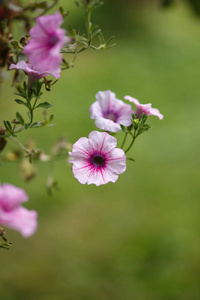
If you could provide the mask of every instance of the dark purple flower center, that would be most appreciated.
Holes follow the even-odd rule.
[[[109,112],[104,113],[104,118],[112,120],[114,122],[116,122],[118,118],[118,115],[116,113],[112,112],[107,111]]]
[[[95,166],[98,167],[103,167],[105,164],[105,157],[104,155],[99,153],[97,153],[93,154],[90,158],[90,163]]]
[[[50,46],[55,46],[59,40],[56,34],[55,33],[51,34],[51,36],[49,38],[49,42]]]

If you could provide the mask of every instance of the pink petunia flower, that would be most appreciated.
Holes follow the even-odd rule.
[[[23,237],[28,237],[34,234],[37,228],[37,212],[33,210],[29,210],[19,205],[28,200],[28,197],[24,190],[7,183],[0,186],[0,225],[14,229],[20,232]]]
[[[158,109],[154,108],[151,107],[152,104],[151,103],[147,104],[140,104],[140,102],[136,99],[130,96],[125,96],[124,99],[129,101],[135,104],[137,109],[134,113],[137,118],[139,118],[143,113],[147,115],[153,115],[157,116],[160,120],[163,119],[163,116]]]
[[[90,118],[95,119],[95,124],[97,128],[112,132],[117,132],[121,130],[120,124],[121,124],[125,126],[130,126],[132,122],[131,123],[131,119],[133,111],[131,107],[131,105],[126,104],[122,101],[117,99],[115,93],[114,93],[109,90],[103,92],[102,91],[98,92],[96,96],[97,101],[92,104],[89,110],[90,114]]]
[[[31,64],[27,63],[24,61],[20,61],[16,64],[11,64],[9,68],[9,69],[13,69],[22,70],[28,75],[28,87],[31,88],[32,84],[35,80],[38,80],[49,75],[51,75],[55,77],[56,79],[60,77],[60,68],[56,69],[58,70],[50,71],[43,71],[43,72],[35,70],[33,66]]]
[[[63,46],[71,41],[69,37],[65,35],[65,30],[58,27],[63,23],[63,19],[61,14],[55,11],[54,15],[49,15],[43,16],[36,18],[37,23],[30,31],[31,38],[28,44],[24,48],[24,54],[28,57],[28,61],[31,63],[35,70],[42,71],[40,72],[54,71],[58,69],[61,62],[62,57],[61,56],[60,51]]]
[[[116,138],[112,136],[105,132],[94,131],[89,134],[89,138],[83,137],[78,140],[73,146],[72,152],[69,152],[70,157],[70,161],[73,165],[72,170],[75,178],[77,178],[79,182],[83,184],[87,183],[90,184],[94,184],[98,186],[110,182],[116,182],[118,178],[118,174],[122,174],[126,169],[126,157],[124,152],[122,149],[116,148],[117,142]]]

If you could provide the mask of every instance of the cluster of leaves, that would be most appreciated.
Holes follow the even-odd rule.
[[[32,84],[32,86],[30,90],[26,82],[23,83],[23,86],[19,85],[17,87],[17,91],[19,92],[15,94],[19,96],[23,99],[15,99],[15,100],[17,104],[25,106],[28,110],[27,114],[29,118],[29,122],[25,122],[24,118],[17,110],[16,115],[16,120],[15,118],[12,122],[6,121],[4,121],[4,125],[7,132],[8,133],[3,135],[5,136],[0,136],[4,138],[11,136],[16,137],[19,132],[25,129],[38,127],[47,126],[53,120],[54,116],[52,114],[48,119],[45,115],[45,121],[41,122],[33,122],[33,115],[34,111],[38,108],[48,109],[52,106],[50,103],[46,102],[41,103],[37,103],[42,94],[41,89],[44,82],[41,82],[37,80]],[[15,124],[12,127],[11,123]],[[19,125],[23,125],[19,127],[16,126]],[[50,126],[52,126],[52,124],[50,124]]]
[[[116,44],[111,44],[111,40],[112,41],[114,37],[111,37],[107,42],[105,39],[101,31],[101,30],[97,24],[92,24],[91,18],[91,14],[93,10],[97,8],[103,4],[103,2],[99,0],[83,0],[81,1],[75,1],[76,5],[84,10],[86,27],[86,33],[82,34],[81,35],[80,29],[75,30],[71,27],[69,27],[68,32],[72,39],[72,43],[68,44],[63,50],[62,52],[65,53],[70,53],[74,55],[73,59],[70,63],[65,60],[63,60],[63,69],[66,69],[71,67],[74,66],[74,62],[78,53],[82,52],[89,48],[91,48],[95,50],[100,50],[109,48],[114,46]],[[97,36],[99,40],[99,45],[96,46],[93,42],[93,41]]]

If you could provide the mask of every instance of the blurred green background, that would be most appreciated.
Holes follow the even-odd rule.
[[[131,95],[143,103],[151,102],[153,107],[158,108],[164,116],[164,121],[150,115],[148,120],[153,129],[139,137],[130,153],[136,162],[127,162],[127,171],[121,175],[116,183],[98,187],[82,185],[73,177],[70,166],[65,159],[54,162],[53,175],[59,184],[59,190],[48,196],[45,187],[48,174],[52,166],[48,163],[37,163],[38,176],[28,183],[19,176],[19,162],[9,162],[1,165],[1,182],[9,182],[25,189],[31,199],[25,206],[39,212],[39,227],[37,233],[29,239],[23,239],[19,233],[7,229],[7,238],[15,245],[8,251],[1,250],[0,299],[11,300],[133,300],[200,300],[200,240],[199,235],[200,223],[199,218],[200,202],[199,181],[200,155],[199,124],[200,36],[200,22],[186,1],[177,1],[165,9],[161,7],[157,1],[141,1],[140,5],[135,1],[119,1],[109,0],[93,14],[93,21],[100,25],[106,38],[114,35],[117,46],[105,51],[86,51],[78,56],[75,68],[63,72],[61,77],[50,93],[44,92],[43,100],[49,101],[54,106],[48,111],[55,114],[56,127],[31,130],[20,134],[19,138],[24,144],[29,137],[34,137],[38,147],[48,152],[58,137],[65,136],[73,143],[82,136],[88,136],[89,132],[96,129],[94,123],[89,117],[88,108],[95,100],[95,94],[99,91],[112,90],[120,100],[126,95]],[[12,119],[18,107],[14,102],[13,88],[8,77],[1,87],[1,119]],[[74,2],[62,0],[62,5],[71,11],[65,25],[82,26],[83,20],[82,11],[75,6]],[[2,155],[9,150],[16,150],[17,146],[10,140]],[[123,138],[120,132],[119,141]]]

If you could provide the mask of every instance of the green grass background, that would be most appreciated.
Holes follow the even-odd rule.
[[[13,300],[155,300],[200,300],[200,261],[199,214],[200,206],[199,177],[200,161],[199,117],[200,41],[200,22],[183,2],[178,2],[170,8],[162,10],[155,1],[143,6],[131,5],[126,2],[105,1],[106,3],[94,15],[94,20],[101,25],[107,39],[114,34],[117,46],[105,51],[86,51],[78,56],[75,68],[65,71],[50,93],[44,92],[43,100],[52,103],[53,107],[48,111],[55,114],[56,127],[31,130],[20,134],[19,139],[25,143],[30,136],[36,138],[37,146],[47,152],[58,137],[65,136],[73,143],[82,136],[88,136],[89,132],[96,129],[93,121],[89,117],[88,108],[95,100],[95,94],[100,90],[111,89],[120,100],[126,95],[131,95],[143,103],[151,103],[165,116],[162,121],[155,117],[149,117],[148,122],[153,127],[137,140],[130,154],[137,162],[127,162],[127,171],[121,175],[116,183],[98,187],[82,185],[72,176],[71,168],[65,159],[57,161],[54,165],[53,174],[60,187],[51,197],[47,196],[45,188],[46,181],[51,165],[47,163],[37,163],[38,176],[26,184],[19,174],[19,162],[4,163],[1,167],[1,182],[9,182],[25,189],[31,199],[25,206],[39,211],[39,227],[37,233],[29,239],[23,239],[19,233],[7,229],[7,236],[14,245],[9,251],[1,251],[0,286],[0,299]],[[13,89],[8,78],[1,86],[1,119],[11,120],[19,107],[14,102]],[[62,1],[63,6],[70,9],[71,13],[66,21],[66,27],[71,21],[74,26],[82,26],[82,13],[72,1]],[[18,147],[10,140],[6,149],[14,150]],[[123,138],[119,132],[119,142]],[[40,112],[36,117],[41,118]]]

